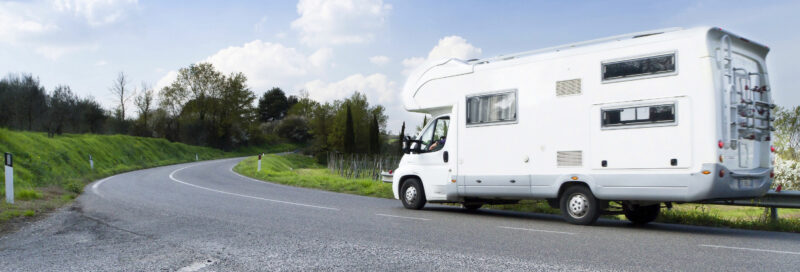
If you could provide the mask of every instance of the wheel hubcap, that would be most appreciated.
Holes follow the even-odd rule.
[[[589,202],[587,198],[582,194],[574,194],[569,198],[568,209],[568,213],[574,218],[580,218],[584,217],[587,213],[589,208]]]
[[[416,188],[412,186],[407,188],[405,194],[405,198],[408,203],[414,203],[416,199],[417,196],[417,192]]]

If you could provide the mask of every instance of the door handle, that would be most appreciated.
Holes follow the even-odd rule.
[[[446,164],[449,160],[449,155],[448,151],[444,151],[443,154],[443,160]]]
[[[517,181],[513,180],[510,180],[510,183],[514,183]]]
[[[481,183],[483,181],[479,180],[476,180],[477,183]]]

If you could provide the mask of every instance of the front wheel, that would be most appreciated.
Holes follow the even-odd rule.
[[[426,199],[423,186],[421,182],[418,179],[412,178],[403,183],[400,193],[401,200],[405,208],[418,210],[423,208],[426,203]]]
[[[623,211],[627,219],[631,221],[634,225],[643,225],[655,220],[658,216],[660,212],[660,204],[645,206],[634,205],[627,203],[623,205]]]
[[[596,222],[600,215],[599,201],[595,198],[590,189],[584,186],[573,186],[566,189],[561,196],[559,206],[566,221],[573,224],[582,225],[590,225]]]

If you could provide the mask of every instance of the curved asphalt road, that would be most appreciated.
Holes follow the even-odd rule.
[[[503,270],[547,271],[560,270],[586,271],[609,270],[644,271],[662,270],[769,271],[796,271],[800,265],[800,235],[794,234],[655,224],[638,229],[623,222],[601,220],[598,225],[589,227],[568,225],[559,216],[486,210],[471,214],[457,207],[429,205],[422,211],[405,210],[399,201],[356,196],[273,184],[254,180],[234,174],[231,169],[241,158],[161,167],[122,174],[90,184],[75,204],[21,230],[0,238],[0,271],[215,271],[288,270],[466,270],[470,271]]]

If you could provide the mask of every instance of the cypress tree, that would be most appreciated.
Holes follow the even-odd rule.
[[[380,154],[380,135],[378,123],[377,118],[377,116],[373,116],[373,119],[370,128],[370,153],[375,154]]]
[[[351,154],[355,153],[355,141],[354,128],[353,119],[350,106],[347,104],[346,117],[346,122],[344,138],[344,153]]]
[[[405,122],[403,122],[401,129],[401,131],[399,135],[399,147],[400,153],[398,154],[402,154],[403,152],[403,142],[405,137],[404,133],[405,127]]]

